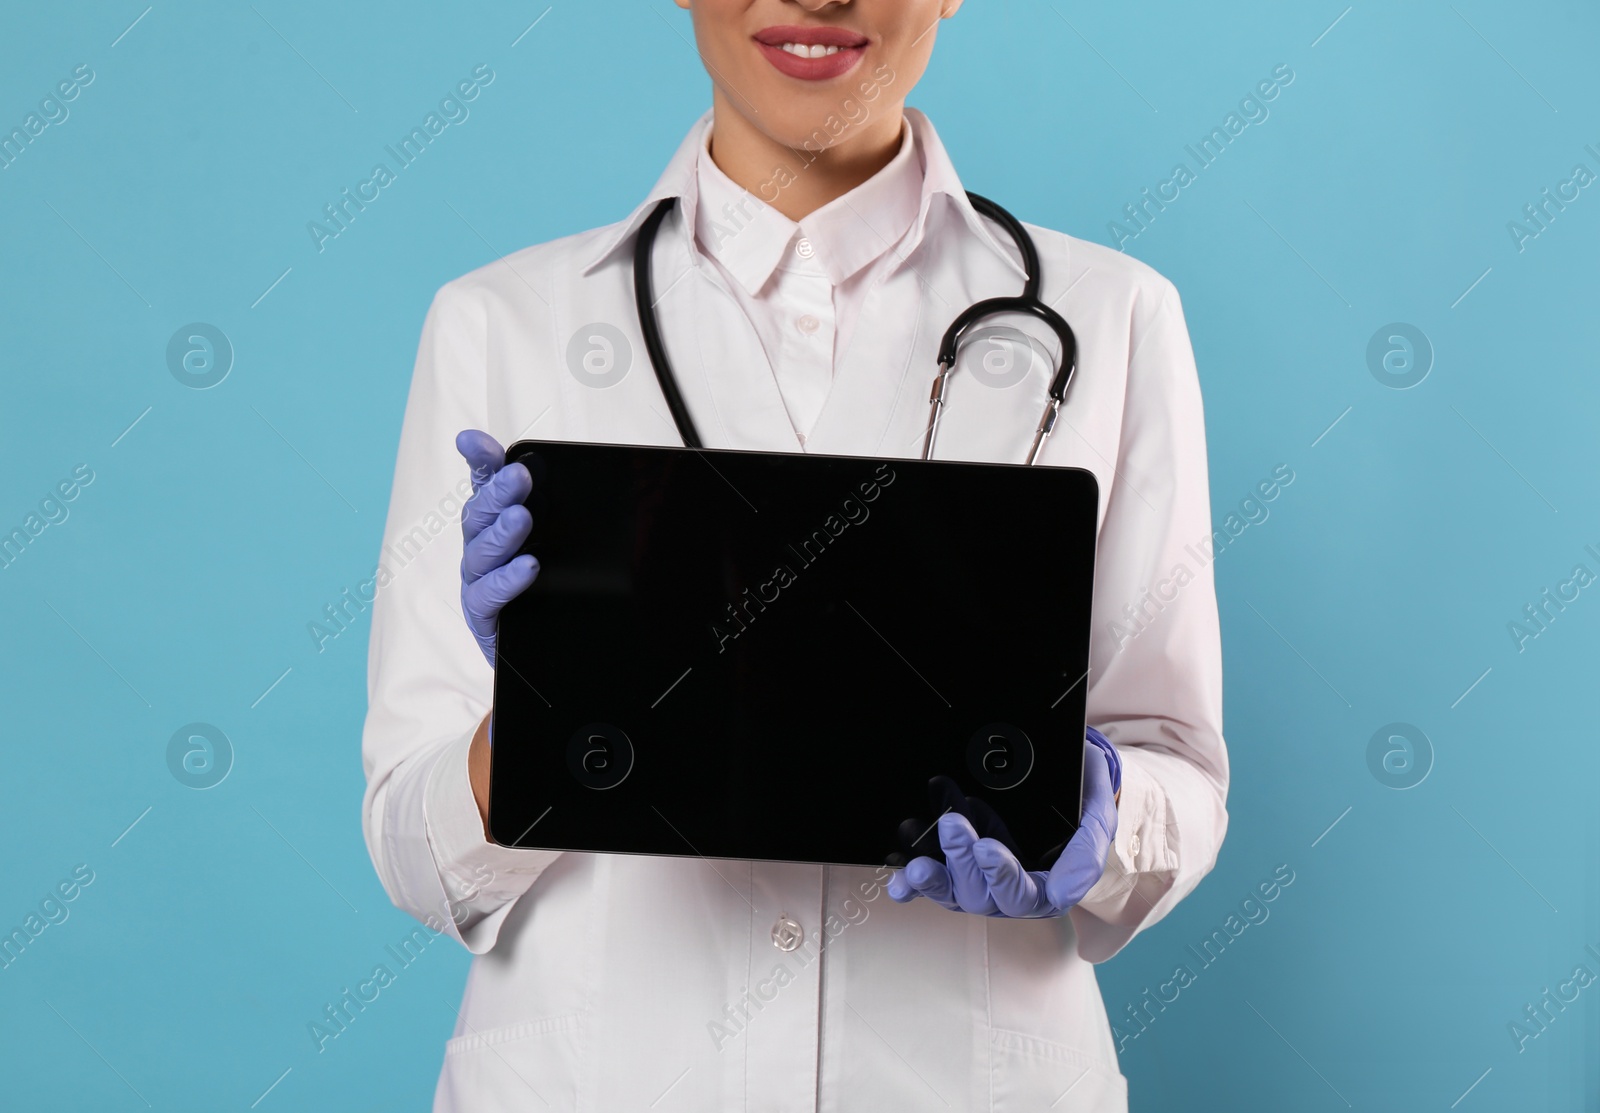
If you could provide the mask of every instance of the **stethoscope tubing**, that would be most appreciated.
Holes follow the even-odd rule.
[[[659,226],[677,201],[675,197],[663,198],[647,216],[639,231],[634,251],[633,272],[636,305],[645,347],[670,412],[686,447],[700,449],[702,443],[684,402],[661,339],[655,305],[650,263],[651,253]]]
[[[1033,465],[1054,427],[1076,368],[1077,348],[1075,334],[1065,319],[1038,297],[1043,278],[1035,243],[1020,221],[997,203],[969,191],[967,195],[975,210],[1004,227],[1020,251],[1026,276],[1022,295],[994,297],[977,302],[958,315],[943,334],[938,351],[938,368],[930,394],[930,418],[924,440],[922,459],[931,459],[943,411],[948,380],[956,365],[961,342],[978,322],[1000,313],[1020,313],[1038,318],[1057,335],[1062,354],[1047,392],[1047,403],[1024,463]],[[655,305],[650,265],[653,247],[660,225],[677,202],[674,196],[659,201],[640,226],[634,249],[633,272],[635,299],[645,347],[664,397],[685,446],[698,449],[703,446],[680,391],[662,340]]]

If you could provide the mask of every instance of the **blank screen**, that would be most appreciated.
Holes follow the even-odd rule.
[[[518,442],[507,453],[534,476],[528,551],[541,561],[537,582],[500,615],[494,697],[490,832],[498,844],[551,849],[868,865],[900,864],[912,853],[939,855],[933,823],[950,798],[934,790],[941,776],[993,809],[1027,869],[1047,868],[1078,823],[1098,496],[1093,473],[1068,468],[556,442]]]

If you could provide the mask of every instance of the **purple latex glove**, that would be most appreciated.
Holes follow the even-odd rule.
[[[980,838],[967,818],[951,811],[938,819],[939,838],[947,863],[928,857],[918,857],[892,876],[887,889],[891,898],[903,904],[921,895],[950,910],[997,917],[1040,918],[1059,916],[1078,903],[1101,877],[1117,827],[1116,799],[1120,792],[1121,764],[1115,749],[1097,730],[1090,728],[1086,731],[1085,794],[1082,823],[1049,871],[1025,871],[1004,844],[993,838]]]
[[[531,476],[521,463],[504,466],[505,450],[486,432],[465,429],[456,439],[456,447],[470,466],[474,494],[463,507],[462,524],[464,547],[461,568],[461,600],[464,617],[490,666],[494,666],[497,622],[502,607],[533,584],[540,567],[535,557],[516,554],[532,530],[532,517],[522,504],[532,490]]]

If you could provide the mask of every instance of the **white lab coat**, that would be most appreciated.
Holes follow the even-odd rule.
[[[1124,773],[1117,834],[1105,877],[1066,918],[1014,921],[950,912],[926,900],[894,904],[873,869],[503,849],[485,842],[466,774],[469,739],[491,702],[492,675],[459,614],[460,502],[469,488],[452,440],[462,428],[483,428],[505,444],[521,439],[680,444],[639,336],[631,280],[631,232],[659,198],[686,186],[704,117],[651,193],[625,222],[529,248],[444,285],[427,313],[402,431],[373,616],[365,745],[365,838],[381,880],[396,905],[460,940],[475,956],[434,1108],[489,1113],[500,1110],[1125,1110],[1126,1088],[1092,967],[1164,915],[1211,869],[1226,828],[1227,759],[1221,729],[1221,672],[1201,396],[1177,290],[1148,266],[1104,247],[1030,225],[1042,260],[1043,294],[1076,329],[1080,367],[1042,464],[1093,470],[1101,490],[1088,717],[1121,751]],[[926,117],[907,110],[944,192],[924,201],[922,243],[871,293],[805,452],[917,457],[939,338],[950,319],[973,301],[1020,290],[1021,273],[1011,241],[972,210]],[[687,404],[708,447],[799,451],[762,345],[709,263],[692,246],[681,205],[662,227],[652,265],[661,324]],[[977,461],[1021,461],[1039,417],[1050,370],[1040,361],[1012,387],[987,385],[973,369],[974,349],[955,371],[936,456]],[[569,368],[569,345],[597,350],[595,322],[621,330],[629,371],[602,389]],[[770,934],[780,914],[797,920],[808,941],[781,951]],[[1048,329],[1017,317],[1007,323],[1056,348]]]

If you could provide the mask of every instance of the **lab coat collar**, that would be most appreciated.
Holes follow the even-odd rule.
[[[1009,244],[1010,237],[1002,232],[997,237],[994,227],[972,205],[945,147],[940,140],[930,120],[919,110],[907,106],[905,113],[913,128],[924,163],[924,181],[921,205],[911,241],[913,245],[920,243],[935,199],[942,198],[944,203],[953,209],[972,235],[990,250],[1020,279],[1026,280],[1026,271],[1012,253],[1014,247],[1002,246],[1002,238]]]
[[[796,222],[730,180],[708,155],[715,126],[703,132],[705,147],[700,151],[696,169],[695,236],[701,251],[713,256],[752,298],[765,286],[799,237],[808,240],[816,251],[803,265],[824,275],[836,287],[899,244],[918,217],[925,175],[909,121],[903,121],[900,147],[887,165],[863,183]]]
[[[1026,276],[1021,266],[970,203],[954,167],[931,122],[922,111],[908,106],[904,111],[923,162],[923,183],[920,204],[909,243],[912,250],[919,244],[935,202],[944,204],[953,209],[976,239],[997,255],[1019,278]],[[658,202],[668,197],[679,198],[684,228],[694,228],[696,195],[695,180],[697,160],[714,112],[709,108],[691,127],[652,190],[624,221],[614,226],[581,271],[586,276],[631,245],[635,233]],[[689,235],[691,259],[699,259]]]

